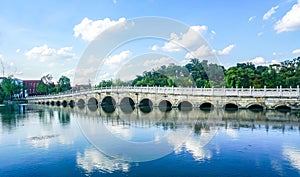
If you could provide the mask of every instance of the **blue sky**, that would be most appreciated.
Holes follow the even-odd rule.
[[[164,17],[176,20],[190,26],[194,26],[204,36],[222,65],[229,66],[234,65],[238,62],[252,61],[257,64],[266,64],[279,62],[286,59],[290,59],[300,56],[300,1],[294,0],[256,0],[246,1],[230,0],[222,1],[216,0],[206,1],[202,0],[188,1],[161,1],[155,0],[141,1],[119,0],[87,1],[43,1],[31,0],[25,1],[0,1],[0,57],[5,66],[5,75],[14,74],[17,78],[28,79],[39,79],[43,74],[52,73],[55,79],[63,74],[72,78],[81,56],[93,38],[106,27],[121,21],[126,21],[134,18],[148,16]],[[138,56],[137,52],[157,51],[157,47],[167,55],[172,55],[173,50],[164,50],[163,46],[166,42],[151,40],[146,40],[144,49],[135,51],[130,48],[116,51],[108,59],[108,63],[119,64],[127,58]],[[108,70],[102,73],[108,78],[113,77]],[[144,42],[139,42],[135,47],[142,46]],[[186,55],[178,55],[184,60]]]

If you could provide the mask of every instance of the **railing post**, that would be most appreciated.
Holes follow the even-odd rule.
[[[280,96],[279,94],[280,98],[282,95],[282,86],[280,84],[280,94],[279,92]]]
[[[236,96],[238,96],[238,86],[236,86]]]
[[[264,86],[264,96],[266,96],[266,86]]]
[[[252,95],[251,85],[249,88],[249,92],[251,93],[249,93],[251,97]]]
[[[297,95],[299,98],[299,85],[297,85]]]
[[[214,96],[214,89],[213,85],[211,89],[212,91],[212,96]]]

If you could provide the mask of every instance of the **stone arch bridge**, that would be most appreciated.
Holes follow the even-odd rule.
[[[300,94],[299,87],[295,88],[283,88],[279,87],[275,88],[263,88],[259,89],[253,88],[200,88],[162,87],[125,87],[110,87],[78,91],[71,91],[55,95],[51,95],[27,97],[28,103],[34,103],[52,105],[70,105],[72,106],[77,105],[126,106],[137,107],[146,106],[169,107],[178,107],[179,109],[185,107],[194,107],[206,109],[207,108],[224,108],[245,109],[249,108],[264,109],[287,109],[300,110]]]

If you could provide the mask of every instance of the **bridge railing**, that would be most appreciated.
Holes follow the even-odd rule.
[[[235,96],[242,97],[240,96],[264,97],[283,97],[296,98],[300,97],[299,85],[297,88],[283,88],[279,87],[275,88],[255,88],[251,87],[247,88],[204,88],[182,87],[144,87],[120,86],[116,87],[114,86],[112,87],[94,88],[83,90],[71,90],[66,92],[53,95],[45,95],[39,96],[27,97],[27,99],[37,99],[66,97],[70,96],[86,94],[95,93],[105,93],[109,92],[126,93],[138,93],[161,94],[167,94],[182,95],[205,96]]]

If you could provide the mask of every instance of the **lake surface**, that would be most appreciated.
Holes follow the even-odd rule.
[[[300,176],[300,123],[299,114],[294,112],[262,111],[258,112],[248,110],[228,111],[220,110],[204,111],[196,109],[186,111],[174,109],[165,113],[157,108],[150,108],[129,110],[122,108],[74,107],[75,108],[38,105],[9,105],[11,106],[0,106],[0,176],[136,176]]]

